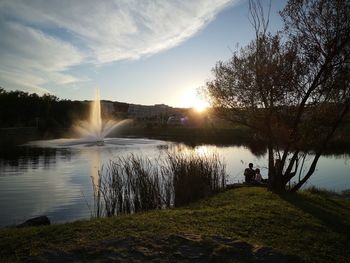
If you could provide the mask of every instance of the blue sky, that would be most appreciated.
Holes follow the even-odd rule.
[[[225,60],[230,57],[237,44],[242,47],[252,39],[254,33],[248,19],[248,0],[242,0],[155,0],[75,1],[63,0],[59,1],[31,0],[0,0],[0,77],[0,86],[8,90],[17,89],[40,94],[48,92],[61,98],[83,100],[92,98],[96,87],[100,88],[102,98],[132,103],[151,104],[163,103],[173,106],[189,107],[193,102],[198,87],[204,86],[206,81],[211,78],[211,69],[218,60]],[[281,28],[282,24],[277,11],[284,7],[286,0],[272,0],[270,30],[274,31]]]

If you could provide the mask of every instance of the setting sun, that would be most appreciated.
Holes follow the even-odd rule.
[[[208,103],[204,101],[200,100],[196,101],[194,101],[193,107],[196,111],[201,112],[205,111],[207,109],[208,105]]]
[[[196,90],[190,90],[182,96],[181,101],[181,107],[189,108],[193,108],[194,109],[198,112],[202,112],[206,110],[209,106],[209,103],[198,95],[196,92]]]

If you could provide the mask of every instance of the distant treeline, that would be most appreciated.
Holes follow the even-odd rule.
[[[49,130],[57,128],[67,128],[71,126],[75,119],[79,119],[86,118],[88,113],[88,103],[79,101],[61,100],[55,96],[47,94],[41,96],[20,91],[6,91],[0,87],[0,128],[15,127],[37,127],[41,130]]]

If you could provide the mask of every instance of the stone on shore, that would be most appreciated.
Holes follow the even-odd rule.
[[[51,223],[48,217],[46,216],[37,216],[39,217],[35,217],[28,220],[23,223],[16,226],[17,228],[28,227],[35,226],[50,225]]]

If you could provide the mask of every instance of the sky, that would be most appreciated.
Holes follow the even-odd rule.
[[[94,95],[96,88],[100,89],[102,99],[146,105],[165,104],[176,107],[190,107],[199,99],[196,91],[212,78],[211,70],[219,60],[228,60],[236,48],[245,46],[254,36],[254,31],[248,19],[248,0],[107,0],[103,1],[87,0],[82,1],[60,0],[0,0],[0,87],[10,90],[20,90],[39,94],[50,93],[62,99],[81,100],[90,100]],[[285,4],[286,0],[272,0],[270,28],[273,32],[282,28],[282,22],[278,14]],[[267,7],[268,0],[263,0],[263,4]]]

